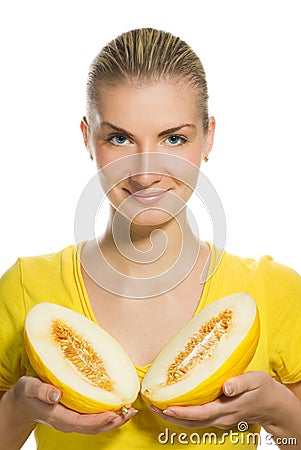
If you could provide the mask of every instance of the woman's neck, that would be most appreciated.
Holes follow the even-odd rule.
[[[123,217],[116,218],[116,213],[111,213],[107,228],[105,234],[100,238],[99,243],[100,248],[104,255],[113,267],[127,275],[134,277],[145,276],[146,272],[148,276],[155,276],[175,264],[184,248],[186,252],[197,252],[200,245],[200,242],[193,233],[187,218],[186,211],[184,208],[176,217],[159,226],[142,226],[134,224],[129,224],[127,220]]]

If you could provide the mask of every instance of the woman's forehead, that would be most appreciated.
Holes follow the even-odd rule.
[[[183,123],[188,123],[196,121],[200,118],[200,109],[196,93],[192,86],[181,83],[163,82],[159,82],[148,85],[122,84],[118,86],[104,86],[99,88],[99,92],[97,104],[97,122],[103,121],[116,123],[118,125],[134,122],[138,122],[147,120],[153,122],[157,121],[168,128]]]

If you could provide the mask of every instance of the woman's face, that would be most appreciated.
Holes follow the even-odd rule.
[[[124,84],[117,87],[108,86],[101,89],[99,97],[100,99],[95,117],[88,130],[84,120],[81,125],[86,145],[96,164],[98,170],[103,169],[111,162],[112,172],[114,177],[108,197],[112,205],[117,208],[127,199],[145,210],[136,215],[134,222],[138,225],[150,226],[159,224],[171,219],[171,214],[161,208],[160,204],[166,192],[174,194],[186,203],[193,190],[179,177],[181,158],[187,162],[191,167],[199,167],[202,159],[208,155],[213,144],[215,121],[210,117],[208,132],[203,131],[203,121],[193,88],[187,84],[170,82],[158,82],[150,85],[139,86]],[[163,164],[160,158],[162,154],[166,155]],[[123,159],[120,165],[117,161],[127,156],[131,157]]]

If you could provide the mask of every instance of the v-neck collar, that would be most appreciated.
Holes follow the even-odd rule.
[[[76,284],[76,290],[79,297],[85,315],[91,320],[98,325],[99,324],[93,311],[84,282],[82,275],[80,262],[80,258],[79,256],[82,248],[87,241],[83,241],[73,248],[73,253],[72,257],[73,261],[73,274]],[[193,317],[199,313],[208,303],[209,293],[212,289],[212,282],[214,271],[215,273],[214,267],[217,261],[218,250],[214,245],[209,242],[207,242],[210,248],[210,261],[208,271],[209,277],[205,283],[198,305],[194,312]],[[135,365],[138,374],[142,379],[151,364],[151,362],[143,366]]]

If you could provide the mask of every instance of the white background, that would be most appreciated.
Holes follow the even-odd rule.
[[[148,2],[120,1],[12,1],[3,4],[0,13],[1,69],[0,98],[1,130],[0,175],[1,209],[0,242],[1,248],[0,275],[19,257],[56,251],[73,242],[73,222],[76,205],[81,191],[94,173],[94,167],[86,152],[80,135],[79,122],[85,111],[85,83],[89,64],[101,47],[121,32],[138,27],[147,26],[164,29],[178,35],[189,43],[202,59],[207,73],[210,101],[210,113],[216,117],[217,125],[215,145],[209,161],[204,170],[222,199],[227,219],[227,250],[243,256],[259,257],[265,253],[301,272],[300,252],[300,140],[301,71],[300,62],[300,45],[301,39],[299,5],[298,0],[272,1],[213,0],[203,1],[153,0]],[[25,448],[34,449],[32,440]]]

